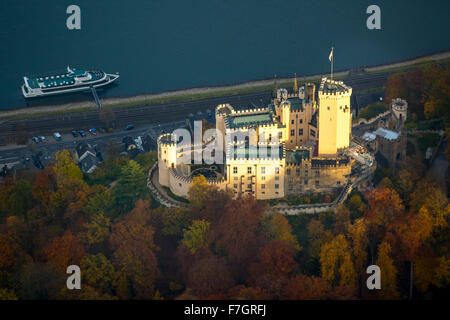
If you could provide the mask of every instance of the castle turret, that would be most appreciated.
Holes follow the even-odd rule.
[[[176,147],[176,143],[172,141],[171,134],[165,134],[160,136],[157,141],[158,147],[158,163],[159,183],[164,186],[170,186],[169,177],[169,168],[174,168],[176,165],[176,158],[177,154]]]
[[[392,100],[391,105],[392,114],[396,123],[394,123],[395,127],[397,130],[402,128],[407,118],[407,114],[408,104],[405,100],[398,98]]]

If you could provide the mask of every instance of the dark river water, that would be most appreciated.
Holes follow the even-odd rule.
[[[63,69],[68,65],[83,68],[101,69],[110,73],[120,72],[119,84],[100,92],[100,97],[125,96],[204,86],[230,84],[253,80],[284,76],[324,73],[329,70],[328,57],[332,44],[335,48],[335,70],[386,63],[450,49],[450,0],[421,1],[413,0],[340,1],[334,0],[259,1],[203,0],[196,1],[152,0],[0,0],[0,109],[12,109],[28,105],[20,90],[24,75],[45,73]],[[66,8],[74,3],[81,8],[81,30],[68,30],[66,26]],[[366,8],[375,3],[381,8],[381,30],[368,30],[366,26]],[[79,95],[43,99],[37,104],[53,104],[92,97]]]

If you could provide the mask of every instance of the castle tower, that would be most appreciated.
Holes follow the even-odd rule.
[[[336,155],[339,149],[345,148],[349,147],[350,141],[350,129],[351,125],[350,106],[350,100],[352,93],[352,89],[346,86],[343,82],[331,80],[323,78],[318,92],[319,100],[319,156],[332,156]]]
[[[396,129],[398,130],[402,128],[407,118],[407,114],[408,104],[406,101],[399,98],[397,98],[392,100],[391,105],[392,114],[394,118],[395,123],[394,124]]]
[[[157,141],[158,147],[158,160],[159,182],[160,184],[167,187],[170,185],[169,178],[169,168],[176,166],[176,158],[177,154],[176,149],[176,143],[171,140],[171,133],[159,136]]]

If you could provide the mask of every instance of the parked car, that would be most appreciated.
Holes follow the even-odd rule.
[[[84,130],[80,130],[79,133],[81,137],[85,137],[86,135]]]
[[[75,139],[78,135],[77,131],[72,131],[72,134]]]
[[[34,143],[39,143],[39,138],[37,137],[32,137],[32,141],[36,142]]]
[[[91,135],[96,135],[97,134],[97,130],[95,128],[91,128],[89,131]]]
[[[45,136],[40,136],[39,138],[41,142],[47,142],[47,140]]]
[[[134,126],[132,125],[127,125],[125,128],[125,130],[130,130],[134,129]]]
[[[53,132],[53,137],[54,137],[56,141],[61,141],[62,139],[62,137],[59,132],[55,132],[54,134]]]

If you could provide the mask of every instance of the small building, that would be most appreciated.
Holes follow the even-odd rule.
[[[98,155],[99,153],[87,142],[84,141],[77,144],[76,149],[76,155],[77,161],[81,168],[84,173],[92,173],[97,167],[100,162]]]

